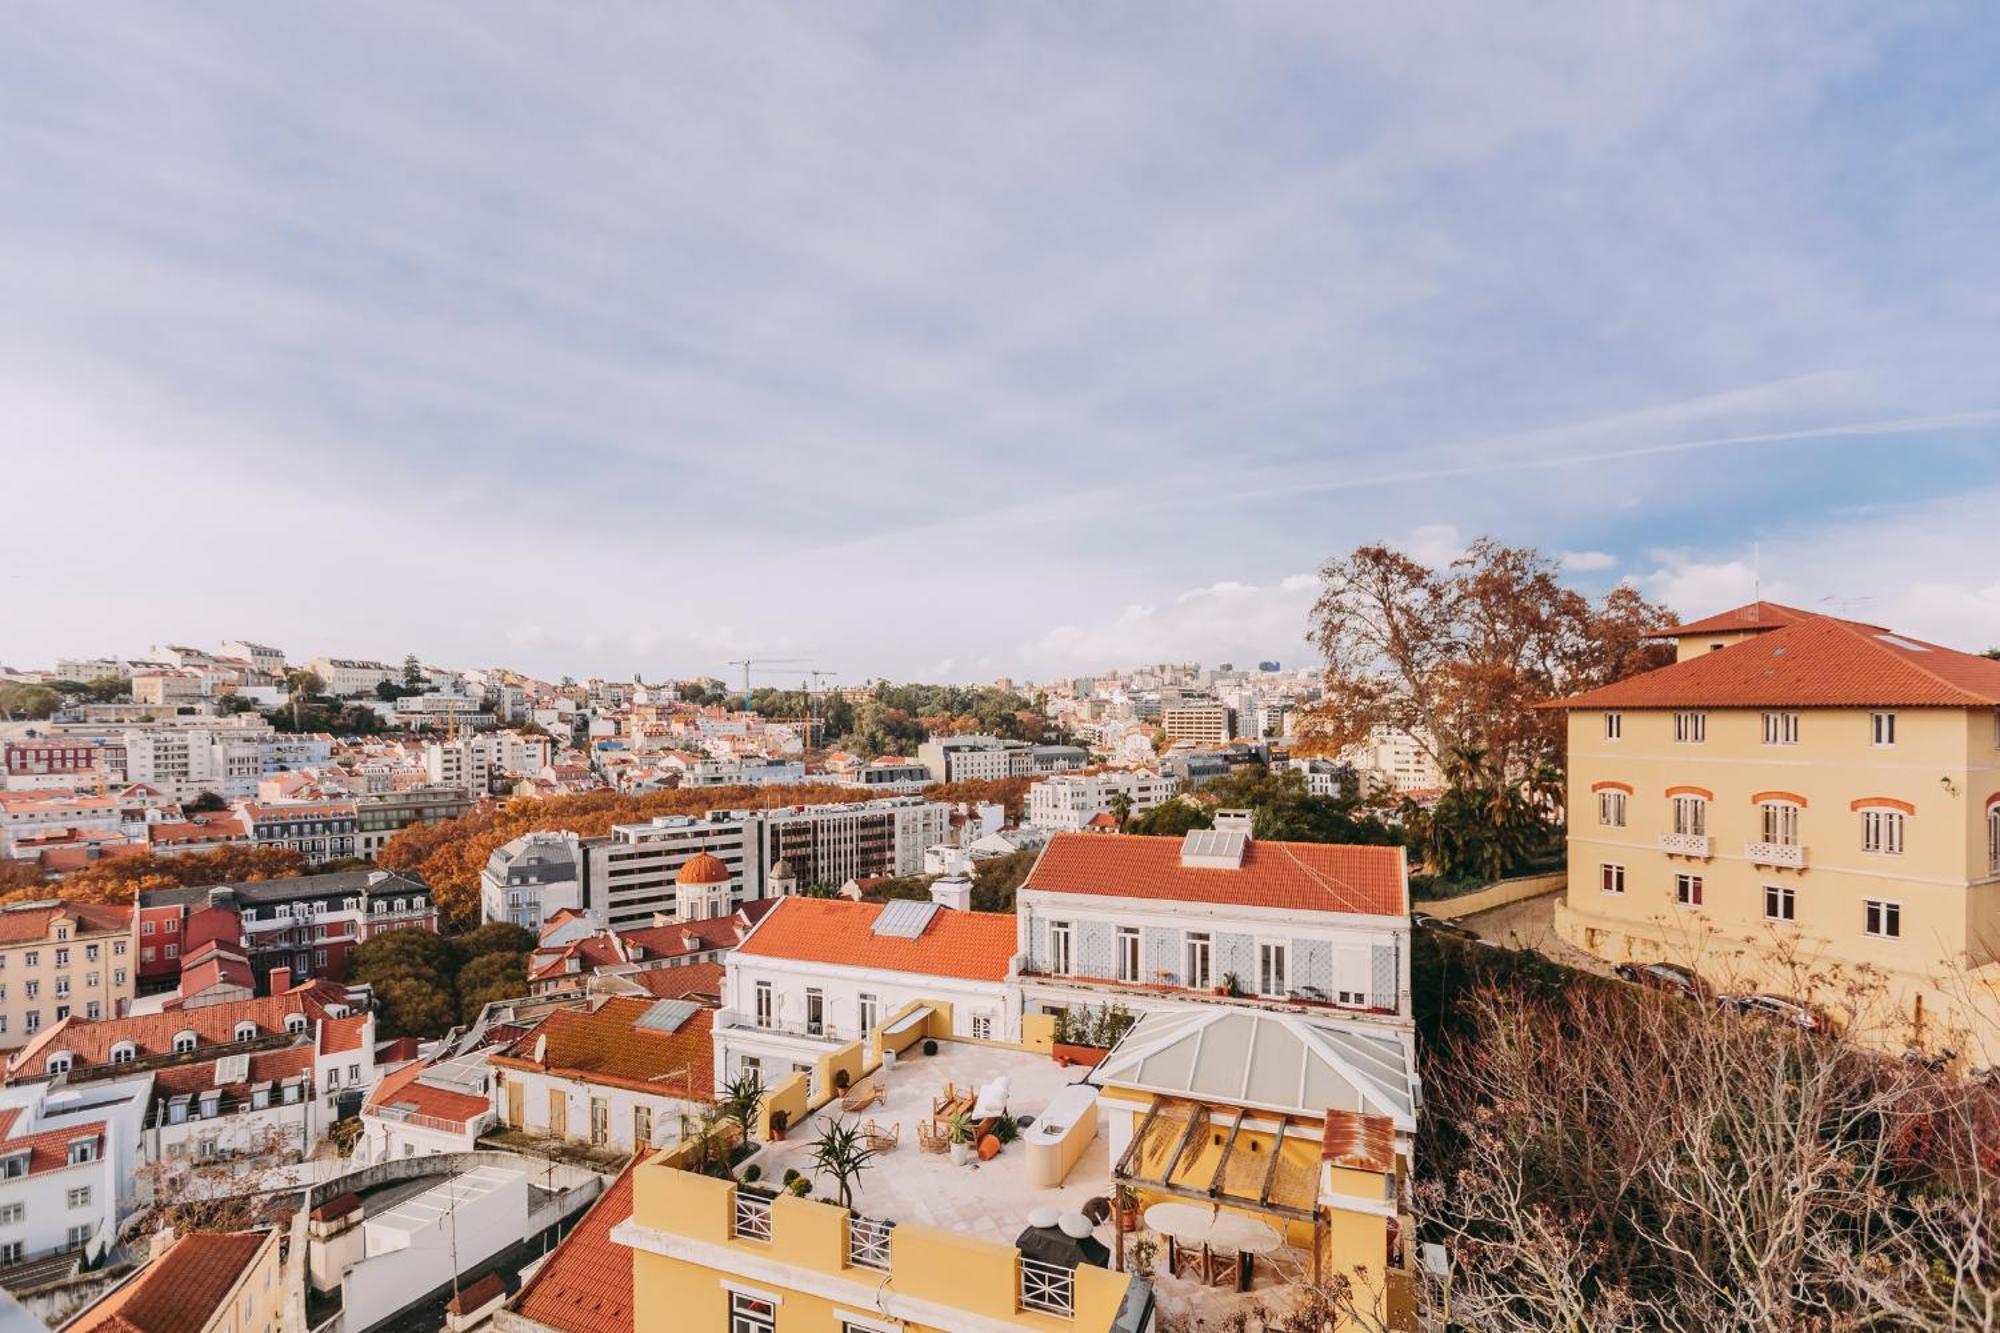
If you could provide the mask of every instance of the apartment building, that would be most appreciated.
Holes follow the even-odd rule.
[[[64,831],[115,836],[134,832],[143,824],[144,809],[121,795],[83,795],[63,790],[35,790],[0,793],[0,855],[18,855],[18,844],[39,835]]]
[[[400,681],[401,671],[378,661],[318,656],[304,664],[321,678],[327,695],[338,698],[372,697],[378,685]]]
[[[75,1014],[93,1020],[124,1015],[136,993],[136,969],[132,951],[134,908],[128,904],[88,904],[51,901],[0,906],[0,1051],[19,1049],[43,1030]]]
[[[991,780],[1073,770],[1088,762],[1088,753],[1075,746],[1045,745],[981,734],[932,737],[918,748],[917,759],[935,781]]]
[[[130,678],[131,700],[136,704],[168,708],[209,698],[211,694],[209,674],[201,670],[189,669],[139,671]]]
[[[298,852],[311,866],[358,856],[358,813],[357,805],[348,801],[308,801],[289,803],[242,801],[235,808],[235,813],[250,826],[252,841],[259,846],[280,847]]]
[[[102,1257],[116,1241],[118,1224],[131,1199],[144,1080],[86,1098],[43,1081],[22,1087],[0,1089],[0,1279],[10,1279],[7,1269],[74,1251],[93,1261]]]
[[[1218,702],[1187,701],[1161,709],[1160,726],[1169,739],[1178,742],[1184,741],[1200,745],[1220,745],[1232,740],[1234,733],[1234,712],[1225,704]]]
[[[1249,836],[1246,820],[1224,815],[1216,827],[1179,838],[1056,834],[1017,894],[1016,909],[1024,1009],[1034,1014],[1116,1002],[1132,1009],[1208,1002],[1219,994],[1263,1006],[1293,1008],[1371,1026],[1408,1027],[1410,1019],[1408,870],[1402,848],[1264,841]]]
[[[404,829],[420,823],[436,823],[456,818],[472,810],[473,801],[466,793],[454,788],[423,787],[400,791],[389,791],[356,796],[352,800],[356,813],[356,855],[374,861],[391,838]]]
[[[786,862],[800,885],[839,885],[855,879],[904,876],[921,872],[924,849],[945,840],[951,832],[951,807],[907,795],[862,802],[786,807],[758,813],[757,820],[762,838],[762,859],[766,867]]]
[[[1773,992],[1822,1003],[1880,1043],[1950,1046],[1985,1064],[1995,1048],[1991,982],[2000,979],[2000,662],[1857,623],[1767,603],[1757,603],[1665,631],[1677,643],[1676,663],[1563,701],[1569,736],[1569,885],[1555,924],[1564,938],[1606,959],[1669,960],[1693,967],[1722,987]],[[1849,992],[1858,985],[1870,999],[1858,1007]]]
[[[683,1119],[699,1114],[713,1099],[712,1009],[691,1000],[603,997],[584,1009],[561,1010],[547,1016],[535,1029],[490,1057],[502,1125],[626,1153],[678,1143]]]
[[[817,1094],[818,1064],[830,1051],[863,1038],[915,1002],[946,1004],[952,1036],[1012,1043],[1020,1038],[1020,1005],[1012,987],[1015,929],[1012,915],[954,910],[921,900],[874,903],[793,896],[779,900],[725,960],[724,1009],[717,1017],[714,1038],[715,1077],[718,1085],[746,1072],[757,1072],[768,1087],[797,1071],[807,1075],[810,1093]]]
[[[585,906],[582,889],[583,865],[582,837],[571,832],[530,832],[514,839],[491,852],[481,872],[481,922],[504,922],[539,932],[548,920],[561,911],[581,912]]]
[[[1128,804],[1125,812],[1130,815],[1146,812],[1173,798],[1178,789],[1178,780],[1149,770],[1104,770],[1053,775],[1034,784],[1028,790],[1027,823],[1050,833],[1082,831],[1099,815],[1113,813],[1113,798],[1121,795]]]
[[[882,794],[916,794],[933,782],[930,768],[922,763],[894,757],[886,757],[851,766],[837,777],[837,784]]]
[[[222,656],[247,660],[256,670],[281,678],[286,670],[285,656],[281,649],[245,640],[226,640],[219,647]]]
[[[4,787],[6,791],[77,790],[94,787],[101,772],[107,781],[114,772],[122,777],[127,766],[123,746],[100,740],[64,736],[10,740],[0,747],[0,769],[4,769]]]

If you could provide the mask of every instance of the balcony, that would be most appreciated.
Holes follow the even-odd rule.
[[[734,1233],[737,1238],[769,1243],[772,1238],[771,1198],[740,1187],[735,1191],[734,1208]]]
[[[1802,870],[1807,867],[1807,849],[1804,845],[1750,841],[1745,844],[1745,859],[1756,865]]]
[[[1019,1278],[1019,1299],[1022,1309],[1069,1317],[1075,1313],[1075,1269],[1024,1257],[1020,1259]]]
[[[1658,844],[1660,850],[1667,854],[1705,859],[1712,858],[1712,840],[1708,835],[1668,832],[1659,835]]]
[[[891,1234],[895,1224],[888,1220],[856,1215],[849,1219],[848,1259],[850,1264],[886,1272],[891,1270]]]
[[[718,1025],[726,1028],[831,1044],[839,1044],[859,1038],[863,1033],[846,1033],[836,1025],[829,1022],[806,1022],[772,1019],[760,1022],[753,1014],[724,1010],[718,1015]]]

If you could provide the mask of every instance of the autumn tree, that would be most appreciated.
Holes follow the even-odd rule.
[[[10,683],[0,686],[0,720],[38,720],[48,718],[61,705],[61,698],[55,690],[41,684]]]
[[[1324,698],[1301,719],[1302,750],[1329,754],[1364,741],[1378,725],[1400,730],[1443,769],[1454,751],[1476,749],[1496,771],[1518,779],[1539,763],[1560,763],[1564,740],[1562,715],[1534,706],[1671,661],[1670,653],[1644,637],[1669,623],[1668,613],[1622,585],[1597,603],[1558,583],[1558,565],[1538,552],[1483,539],[1441,571],[1386,546],[1364,546],[1324,566],[1309,633],[1327,661]]]
[[[55,895],[69,901],[93,903],[131,902],[140,891],[167,887],[245,882],[302,874],[306,866],[300,854],[287,848],[232,845],[205,852],[161,856],[150,853],[98,861],[71,873],[54,885],[43,882],[13,887],[0,901],[20,901]]]

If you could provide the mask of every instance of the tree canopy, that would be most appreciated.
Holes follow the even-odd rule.
[[[536,941],[533,933],[505,923],[492,923],[453,937],[415,929],[385,932],[357,946],[348,960],[348,978],[374,986],[380,1005],[384,1036],[439,1036],[455,1024],[469,1022],[486,1002],[526,994],[526,964]]]
[[[1126,831],[1133,834],[1180,836],[1193,829],[1212,827],[1215,810],[1248,809],[1253,812],[1253,836],[1261,840],[1376,845],[1393,845],[1403,841],[1403,833],[1352,798],[1311,795],[1303,774],[1291,770],[1278,771],[1248,765],[1128,820]]]
[[[284,877],[304,872],[303,857],[286,848],[235,845],[204,852],[160,856],[149,853],[95,862],[53,884],[42,879],[32,860],[0,865],[0,885],[6,886],[0,902],[26,901],[54,896],[74,902],[130,902],[139,891],[165,887],[242,882]]]

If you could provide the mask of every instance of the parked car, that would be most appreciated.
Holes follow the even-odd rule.
[[[1711,999],[1711,991],[1705,982],[1689,968],[1669,963],[1627,963],[1616,965],[1613,973],[1621,979],[1646,988],[1658,990],[1684,998],[1700,1001]]]
[[[1415,928],[1472,942],[1480,941],[1480,937],[1475,931],[1454,921],[1436,917],[1424,912],[1413,912],[1412,921]]]
[[[1737,994],[1721,996],[1717,1002],[1726,1012],[1761,1016],[1787,1022],[1810,1032],[1823,1033],[1832,1031],[1830,1020],[1813,1006],[1789,997],[1761,994]]]

